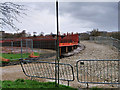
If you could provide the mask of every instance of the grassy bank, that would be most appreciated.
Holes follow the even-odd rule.
[[[18,79],[14,81],[7,81],[9,80],[3,81],[2,82],[2,88],[58,88],[58,87],[55,87],[55,83],[53,82],[40,82],[33,80],[26,80],[22,79]],[[63,85],[59,85],[59,87],[59,88],[63,88],[72,90],[76,90],[78,89],[67,86]]]

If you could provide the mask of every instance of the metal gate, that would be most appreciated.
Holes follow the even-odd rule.
[[[55,74],[57,72],[58,72],[58,71],[55,71],[56,70],[55,67],[56,66],[58,66],[58,65],[54,65],[57,63],[49,62],[40,61],[30,60],[22,60],[21,58],[21,66],[23,71],[25,75],[29,77],[33,77],[42,78],[51,79],[55,80],[56,79]],[[69,87],[69,82],[72,81],[74,81],[74,76],[73,67],[69,64],[59,63],[59,73],[59,80],[68,81],[68,85]]]
[[[120,60],[78,60],[76,64],[77,66],[77,78],[78,82],[83,83],[87,83],[102,84],[120,84]]]

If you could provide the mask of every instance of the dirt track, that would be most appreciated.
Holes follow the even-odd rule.
[[[77,60],[82,59],[118,59],[118,53],[117,49],[109,47],[109,46],[97,44],[86,41],[82,41],[81,43],[85,45],[86,49],[85,47],[85,50],[84,50],[78,54],[73,56],[64,58],[59,61],[63,63],[68,63],[74,66],[73,67],[75,66]],[[1,70],[2,68],[2,73],[0,73],[1,76],[2,74],[2,80],[15,80],[19,78],[22,78],[27,79],[27,78],[23,73],[21,68],[20,65],[16,65],[12,66],[0,67]],[[70,83],[70,86],[78,88],[79,87],[85,87],[85,85],[83,84],[78,83],[76,80],[75,81]],[[40,79],[40,81],[45,81],[45,79]],[[110,87],[106,85],[105,85],[105,87]],[[64,84],[66,83],[62,82],[60,82]]]

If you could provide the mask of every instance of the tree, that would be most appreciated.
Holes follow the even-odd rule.
[[[40,36],[44,36],[44,32],[42,32],[38,35]]]
[[[31,35],[31,33],[29,32],[27,32],[27,37],[30,37]]]
[[[3,28],[5,27],[10,28],[10,27],[14,29],[18,32],[19,30],[14,23],[14,21],[15,21],[19,22],[18,17],[18,16],[23,17],[21,15],[26,13],[22,12],[27,9],[24,9],[24,5],[20,5],[10,2],[6,2],[4,3],[0,3],[0,16],[1,14],[0,21],[0,27]]]
[[[37,32],[33,32],[33,36],[36,37]]]
[[[100,36],[100,31],[99,33],[98,29],[94,29],[90,32],[91,34],[89,35],[94,36]]]
[[[23,37],[26,37],[26,30],[23,30],[21,33],[22,38]]]

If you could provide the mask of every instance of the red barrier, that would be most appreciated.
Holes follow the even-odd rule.
[[[76,34],[71,33],[73,34],[66,33],[68,34],[59,35],[59,45],[60,47],[65,46],[69,46],[78,45],[79,40],[79,36],[80,35]],[[9,42],[14,41],[12,42],[16,41],[20,41],[22,39],[23,40],[28,39],[32,39],[34,41],[43,41],[47,42],[48,40],[51,41],[52,44],[52,40],[53,41],[57,40],[55,35],[54,37],[51,35],[46,35],[48,36],[43,36],[29,37],[24,37],[20,38],[12,39],[1,40],[0,43]],[[62,38],[62,36],[63,36],[63,37]]]

